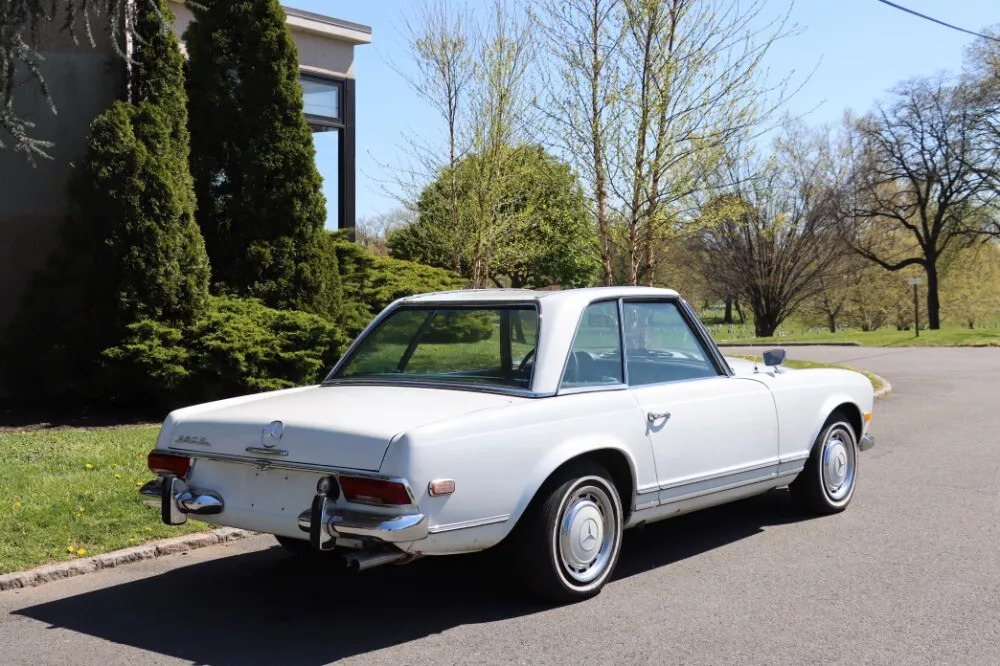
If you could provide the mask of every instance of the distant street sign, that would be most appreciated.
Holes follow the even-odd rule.
[[[919,277],[913,277],[915,278],[911,278],[907,279],[907,284],[910,285],[915,286],[920,285],[923,283],[923,279]]]

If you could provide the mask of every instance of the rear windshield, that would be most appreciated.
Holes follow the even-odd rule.
[[[356,379],[424,381],[438,383],[484,385],[528,389],[530,385],[538,332],[538,314],[535,305],[481,307],[406,307],[395,310],[366,335],[328,380]]]

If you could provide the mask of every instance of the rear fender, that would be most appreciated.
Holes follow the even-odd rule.
[[[631,452],[621,442],[609,437],[596,434],[569,439],[563,442],[549,451],[538,463],[531,472],[508,522],[508,533],[513,530],[519,520],[548,479],[561,467],[572,460],[582,458],[589,454],[606,451],[616,452],[624,457],[628,464],[632,489],[628,497],[621,497],[623,511],[628,514],[635,502],[635,488],[637,487],[636,462]]]

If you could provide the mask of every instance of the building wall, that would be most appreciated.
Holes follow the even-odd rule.
[[[336,41],[329,36],[315,33],[293,24],[289,26],[293,39],[297,46],[301,70],[326,75],[353,78],[354,74],[353,62],[354,58],[353,51],[354,44],[346,41]],[[183,44],[183,33],[193,19],[193,14],[182,0],[170,0],[170,6],[175,16],[174,31]]]
[[[75,44],[68,34],[56,28],[41,37],[40,50],[45,59],[41,66],[58,111],[54,116],[36,84],[22,86],[15,91],[15,107],[36,121],[35,136],[54,142],[51,160],[39,160],[34,168],[20,155],[7,150],[0,151],[0,337],[13,317],[33,273],[40,269],[58,244],[58,227],[66,215],[68,185],[74,166],[84,156],[91,122],[116,99],[123,98],[125,89],[125,65],[107,36],[97,32],[97,47],[91,47],[83,35],[80,44]],[[335,33],[320,34],[295,24],[290,16],[290,24],[304,71],[353,78],[353,42],[336,39]],[[176,16],[174,30],[180,36],[192,19],[191,11],[177,0],[171,0],[171,8]]]
[[[68,183],[74,167],[85,152],[89,128],[94,118],[124,92],[124,69],[107,36],[97,34],[97,47],[91,47],[83,35],[80,44],[74,44],[68,34],[55,30],[41,37],[41,51],[45,61],[39,64],[59,113],[54,115],[37,85],[30,82],[17,88],[14,97],[15,109],[36,123],[32,135],[55,143],[48,151],[52,159],[38,159],[32,167],[23,154],[0,150],[0,330],[6,328],[19,304],[23,293],[33,273],[43,266],[47,258],[58,243],[58,229],[66,213]]]

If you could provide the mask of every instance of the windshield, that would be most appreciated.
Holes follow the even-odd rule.
[[[485,385],[529,389],[538,331],[538,313],[534,305],[511,306],[465,307],[403,307],[394,311],[365,336],[328,380],[357,379],[428,381],[441,383]]]

